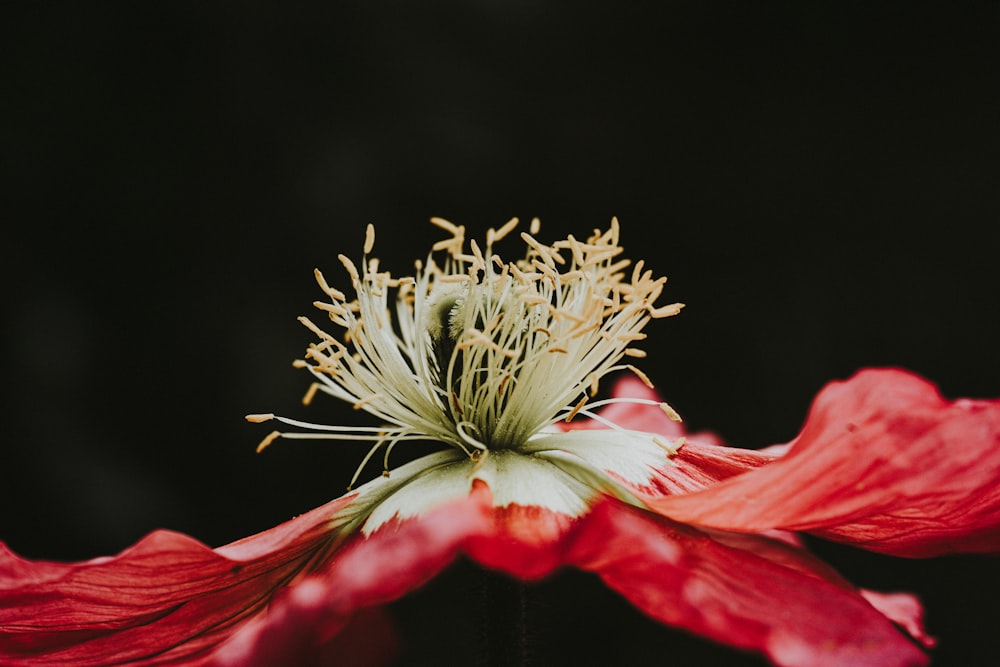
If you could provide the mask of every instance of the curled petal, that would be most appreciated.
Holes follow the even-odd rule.
[[[446,503],[421,516],[389,522],[367,537],[360,536],[343,547],[326,567],[276,596],[267,613],[252,620],[216,652],[210,664],[216,667],[267,667],[274,664],[303,664],[329,648],[359,612],[396,599],[427,582],[465,550],[483,564],[529,578],[543,577],[565,562],[563,548],[575,522],[574,518],[538,507],[511,505],[497,509],[486,484],[476,481],[469,496]]]
[[[828,538],[851,543],[879,552],[905,556],[929,556],[952,552],[1000,553],[1000,401],[970,400],[946,401],[929,382],[899,369],[864,370],[847,381],[831,383],[816,398],[801,434],[790,444],[787,453],[775,462],[696,493],[652,499],[649,504],[655,511],[680,521],[729,530],[758,532],[774,528],[812,532]]]
[[[777,665],[839,666],[844,665],[926,665],[928,657],[894,627],[889,619],[812,557],[778,541],[752,550],[722,544],[707,535],[619,503],[608,502],[596,507],[576,533],[566,559],[574,565],[595,572],[609,585],[650,616],[732,646],[762,652]],[[767,540],[754,535],[742,539]]]
[[[855,591],[855,587],[830,566],[807,552],[796,534],[779,531],[770,531],[766,534],[736,533],[701,529],[720,544],[748,551],[773,562],[826,580],[847,590]],[[936,645],[936,639],[926,633],[923,623],[923,608],[916,596],[908,593],[885,593],[863,589],[856,589],[859,594],[888,619],[905,630],[915,640],[928,649]]]
[[[489,523],[488,504],[478,502],[474,496],[441,505],[422,517],[387,523],[367,537],[360,536],[343,548],[327,567],[278,595],[265,616],[253,619],[216,652],[210,664],[216,667],[268,667],[279,664],[310,664],[317,654],[329,650],[329,645],[357,614],[367,609],[396,599],[429,580],[455,559],[463,541],[470,535],[482,533]]]
[[[436,574],[464,551],[480,563],[524,579],[543,576],[558,566],[570,565],[594,572],[650,616],[733,646],[763,653],[779,665],[925,665],[927,657],[880,612],[834,573],[797,547],[779,540],[747,535],[731,536],[739,546],[728,546],[703,533],[608,498],[598,501],[591,513],[576,519],[553,516],[542,522],[552,530],[537,531],[539,508],[494,508],[485,485],[477,484],[470,497],[440,507],[423,516],[397,521],[347,545],[327,567],[276,597],[267,615],[257,617],[220,649],[213,665],[268,666],[277,657],[292,665],[324,648],[356,613],[398,598]],[[757,540],[750,550],[745,540]]]
[[[273,591],[290,582],[325,550],[332,540],[331,516],[343,498],[262,533],[214,550],[185,535],[165,530],[156,531],[116,556],[69,564],[24,560],[0,545],[0,665],[76,665],[191,664],[203,658],[243,620],[265,607]]]

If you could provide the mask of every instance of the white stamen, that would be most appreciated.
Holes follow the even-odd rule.
[[[629,260],[620,259],[618,220],[582,241],[571,236],[550,246],[538,241],[538,218],[520,235],[527,247],[524,259],[507,263],[494,253],[493,244],[509,236],[519,223],[516,217],[487,233],[485,248],[465,240],[465,228],[439,217],[430,221],[452,236],[432,245],[433,252],[445,252],[417,263],[415,276],[395,278],[379,269],[378,259],[370,257],[376,234],[371,224],[366,230],[361,264],[339,255],[357,296],[349,302],[344,293],[331,287],[318,269],[315,278],[329,300],[314,303],[344,335],[335,337],[304,317],[299,320],[319,338],[295,365],[309,369],[316,379],[302,400],[308,404],[320,390],[375,416],[383,425],[375,427],[326,426],[265,414],[247,416],[253,421],[274,420],[309,432],[273,432],[261,444],[261,449],[277,438],[373,441],[351,481],[352,487],[375,453],[384,448],[386,472],[389,452],[399,441],[432,439],[463,453],[458,460],[475,461],[474,475],[487,474],[486,452],[522,452],[533,438],[559,420],[587,416],[621,433],[627,432],[593,411],[609,403],[628,402],[660,406],[671,419],[680,419],[669,405],[643,399],[594,400],[601,377],[620,370],[630,370],[650,388],[653,382],[635,366],[621,363],[624,357],[644,358],[646,352],[629,346],[646,337],[642,330],[650,319],[677,314],[682,304],[655,305],[666,279],[654,277],[640,260],[628,274]],[[675,451],[678,446],[657,442],[653,449]]]

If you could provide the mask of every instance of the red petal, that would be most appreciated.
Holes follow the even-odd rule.
[[[777,458],[769,453],[688,441],[681,448],[676,455],[670,458],[671,465],[665,465],[658,469],[648,488],[640,489],[644,494],[654,496],[688,494],[712,487],[722,481],[772,463]]]
[[[267,615],[254,619],[216,653],[214,665],[255,667],[273,664],[301,664],[326,646],[357,611],[396,599],[437,574],[463,550],[482,563],[522,578],[542,576],[560,565],[574,565],[596,573],[652,617],[737,647],[760,651],[782,665],[922,665],[927,658],[880,613],[830,569],[793,545],[759,536],[731,535],[739,547],[727,546],[699,532],[612,500],[601,500],[593,512],[577,520],[555,516],[541,522],[552,530],[528,528],[542,510],[512,506],[498,510],[491,506],[486,488],[479,484],[470,497],[436,509],[425,516],[392,524],[345,547],[327,568],[277,596]]]
[[[746,535],[740,539],[759,541],[753,551],[726,546],[693,529],[614,502],[606,502],[595,508],[575,535],[566,560],[596,573],[608,584],[653,618],[697,633],[729,645],[762,652],[777,665],[840,666],[924,665],[928,658],[893,626],[889,620],[824,566],[804,552],[777,541],[765,545],[766,538]]]
[[[115,664],[190,664],[197,661],[233,631],[234,625],[263,607],[274,590],[292,580],[331,539],[330,518],[343,498],[268,531],[215,550],[184,535],[168,531],[156,531],[117,556],[70,564],[34,562],[19,558],[0,544],[0,665],[104,665],[113,660]]]
[[[400,646],[395,625],[386,611],[380,607],[367,607],[354,614],[338,634],[320,648],[307,662],[295,663],[296,667],[319,666],[353,667],[380,667],[384,665],[397,664],[400,650]],[[284,665],[288,664],[282,656],[276,664]]]
[[[758,532],[773,528],[806,531],[894,555],[927,556],[951,552],[1000,552],[1000,401],[945,401],[929,382],[899,369],[865,370],[847,381],[829,384],[817,397],[803,429],[784,456],[773,463],[700,492],[651,500],[650,505],[657,511],[676,520],[730,530]]]
[[[438,507],[422,518],[387,524],[367,538],[359,538],[344,547],[325,569],[277,595],[267,614],[251,621],[217,651],[210,664],[220,667],[269,667],[273,665],[309,664],[319,652],[328,652],[330,643],[358,611],[396,599],[432,578],[458,555],[462,543],[468,536],[486,531],[490,519],[488,508],[476,495]]]
[[[745,550],[784,566],[821,577],[843,588],[854,591],[854,587],[830,566],[807,552],[794,532],[771,531],[765,534],[736,533],[701,529],[715,540],[725,545]],[[927,648],[933,648],[938,642],[925,632],[923,625],[923,608],[916,596],[908,593],[884,593],[862,589],[856,589],[868,602],[890,620],[907,631],[911,636]]]
[[[438,507],[424,516],[387,524],[367,538],[359,538],[344,547],[326,568],[276,596],[267,613],[249,622],[214,655],[211,664],[217,667],[265,667],[276,664],[301,664],[330,649],[328,645],[359,610],[395,600],[426,582],[454,560],[464,550],[481,563],[526,578],[541,578],[565,562],[566,538],[578,521],[542,508],[512,505],[502,508],[493,507],[488,487],[477,481],[470,496]]]

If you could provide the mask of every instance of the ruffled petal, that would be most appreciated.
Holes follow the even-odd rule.
[[[851,591],[856,590],[854,586],[829,565],[807,552],[797,534],[780,531],[770,531],[765,534],[737,533],[707,529],[700,530],[721,544],[744,550],[781,565],[822,578],[829,582]],[[923,606],[915,595],[899,592],[885,593],[864,589],[856,589],[859,594],[888,619],[906,631],[915,640],[928,649],[935,647],[937,640],[925,632]]]
[[[356,614],[400,597],[437,574],[463,552],[487,566],[528,580],[546,575],[559,566],[571,565],[594,572],[650,616],[732,646],[762,652],[778,665],[923,665],[927,657],[884,616],[835,572],[791,543],[752,535],[710,536],[606,497],[588,514],[576,519],[539,508],[511,506],[494,508],[486,485],[478,482],[469,498],[443,505],[420,517],[394,522],[345,546],[326,568],[278,595],[266,615],[256,617],[218,651],[212,664],[221,667],[299,664],[322,651]],[[735,541],[730,546],[718,541],[727,537]]]
[[[746,535],[737,539],[758,541],[753,550],[727,546],[698,531],[619,503],[607,502],[597,506],[575,532],[566,559],[571,564],[597,573],[604,581],[653,618],[738,648],[762,652],[777,665],[797,665],[815,667],[849,665],[894,666],[927,664],[927,656],[893,626],[889,619],[826,567],[804,552],[779,541],[762,544],[768,538]]]
[[[509,505],[497,508],[487,484],[476,480],[469,496],[445,503],[421,516],[388,522],[366,537],[360,535],[341,549],[326,567],[277,595],[266,613],[250,621],[215,653],[210,664],[216,667],[266,667],[276,664],[306,664],[318,654],[330,652],[330,643],[339,639],[347,624],[367,609],[395,600],[430,580],[464,551],[485,566],[503,570],[525,579],[543,578],[565,562],[566,539],[579,519],[536,506]]]
[[[803,429],[783,457],[770,464],[699,492],[650,500],[651,508],[678,521],[730,530],[758,532],[774,528],[812,532],[831,539],[852,543],[875,551],[904,556],[929,556],[952,552],[1000,553],[1000,401],[972,400],[945,401],[931,383],[900,369],[864,370],[847,381],[831,383],[817,396]]]
[[[326,568],[278,594],[266,614],[250,621],[217,651],[209,664],[215,667],[269,667],[273,665],[311,664],[317,654],[329,651],[331,643],[359,613],[398,598],[429,580],[455,559],[468,536],[486,533],[490,524],[490,502],[482,502],[476,493],[460,500],[447,503],[420,517],[386,523],[368,537],[359,536],[343,548]]]
[[[331,516],[346,499],[340,499],[267,531],[214,550],[185,535],[163,530],[154,532],[116,556],[69,564],[24,560],[0,545],[0,665],[104,665],[153,664],[158,665],[195,664],[231,633],[235,625],[265,607],[273,591],[289,582],[323,552],[332,540]]]

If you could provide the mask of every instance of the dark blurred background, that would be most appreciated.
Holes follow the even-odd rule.
[[[215,545],[264,529],[341,494],[366,447],[360,444],[283,442],[256,456],[253,448],[269,428],[246,424],[243,414],[269,411],[327,423],[359,418],[330,400],[299,405],[310,378],[290,365],[312,338],[295,320],[320,294],[311,277],[314,266],[346,285],[336,254],[360,255],[366,223],[376,224],[382,265],[403,273],[440,235],[426,223],[435,214],[465,225],[475,237],[513,216],[542,218],[542,239],[585,234],[619,215],[627,251],[670,278],[667,298],[689,304],[680,317],[654,323],[645,369],[693,429],[712,428],[733,444],[755,448],[794,437],[818,388],[868,365],[899,365],[929,376],[949,396],[1000,397],[998,285],[1000,3],[604,3],[437,0],[423,3],[329,2],[281,9],[263,2],[27,3],[4,21],[3,165],[3,457],[0,472],[0,538],[26,557],[76,559],[117,552],[157,526],[181,530]],[[758,664],[757,659],[657,626],[586,575],[571,572],[530,590],[535,663],[674,661]],[[904,562],[818,542],[814,548],[860,586],[917,591],[927,604],[929,629],[940,637],[937,665],[991,664],[1000,591],[994,560],[969,557]],[[417,665],[476,654],[474,572],[462,565],[395,609]]]

